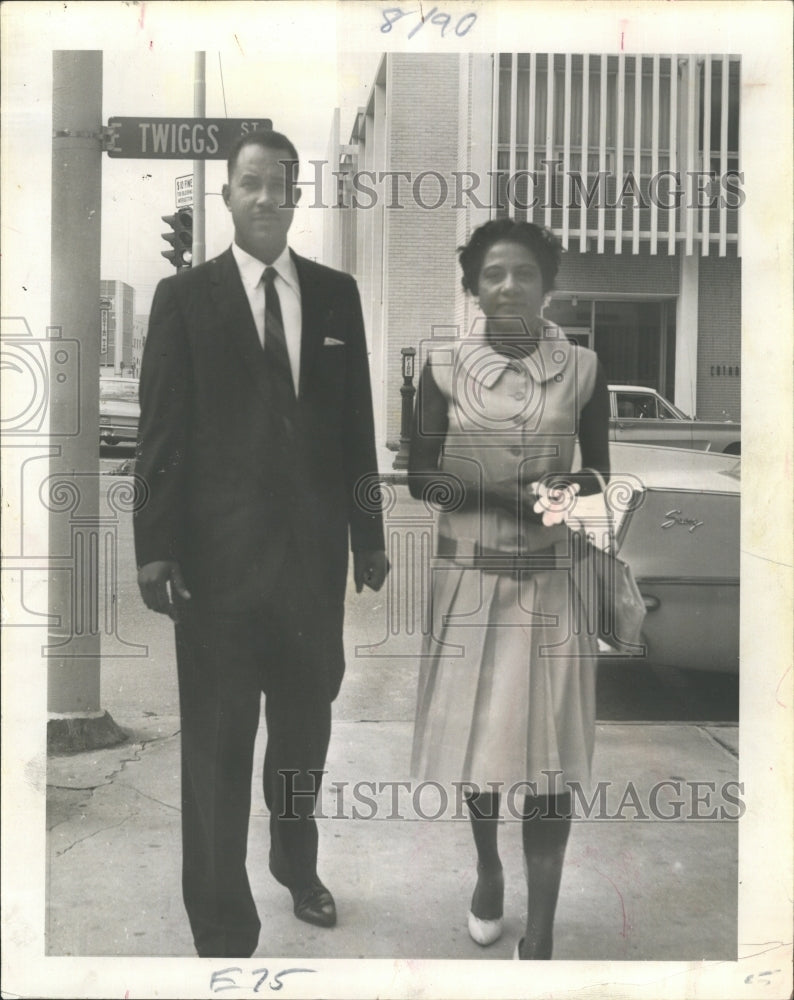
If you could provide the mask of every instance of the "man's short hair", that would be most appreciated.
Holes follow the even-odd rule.
[[[288,169],[288,175],[293,183],[297,182],[299,163],[299,155],[294,145],[286,135],[271,129],[267,130],[263,129],[241,134],[231,147],[227,160],[228,179],[230,180],[240,152],[245,147],[249,145],[258,145],[264,148],[282,151],[286,153],[284,161]]]

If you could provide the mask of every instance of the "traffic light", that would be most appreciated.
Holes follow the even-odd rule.
[[[171,245],[172,249],[168,251],[161,251],[162,255],[178,269],[191,266],[193,237],[192,232],[192,208],[178,210],[175,214],[160,217],[172,228],[172,232],[162,234],[163,239]]]

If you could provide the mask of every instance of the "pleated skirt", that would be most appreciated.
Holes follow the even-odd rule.
[[[540,795],[564,792],[566,783],[588,784],[594,744],[596,696],[597,640],[584,628],[580,594],[569,568],[558,568],[499,575],[460,566],[449,560],[436,560],[433,571],[427,633],[423,642],[412,753],[413,778],[448,785],[464,781],[484,790],[508,790],[528,782]]]

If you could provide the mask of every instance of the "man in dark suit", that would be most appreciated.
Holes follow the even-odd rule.
[[[243,135],[229,154],[229,180],[222,194],[234,222],[234,245],[219,257],[160,282],[154,296],[140,378],[141,413],[136,472],[145,481],[148,497],[134,517],[140,593],[148,607],[175,619],[182,736],[183,895],[200,956],[251,956],[257,945],[260,925],[245,866],[254,744],[263,691],[268,740],[264,766],[264,796],[270,812],[270,870],[291,891],[295,915],[320,927],[336,922],[335,900],[317,876],[317,828],[312,815],[330,736],[331,703],[337,695],[344,670],[342,634],[348,551],[352,547],[356,590],[381,588],[387,572],[381,511],[366,498],[361,482],[377,471],[366,343],[358,291],[351,277],[297,256],[285,242],[300,192],[295,186],[298,156],[290,140],[275,131]]]

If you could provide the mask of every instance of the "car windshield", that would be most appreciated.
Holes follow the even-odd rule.
[[[661,415],[668,418],[671,416],[678,419],[688,420],[692,419],[685,413],[668,400],[662,397],[659,402]]]
[[[115,400],[119,401],[138,402],[138,380],[108,379],[100,379],[100,400],[105,401]]]

